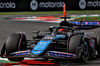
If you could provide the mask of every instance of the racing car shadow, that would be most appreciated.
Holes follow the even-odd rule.
[[[70,65],[68,66],[91,66],[89,65],[95,66],[99,66],[100,64],[100,57],[96,56],[98,57],[96,57],[89,59],[89,61],[85,63],[80,63],[74,62],[70,63]]]
[[[100,65],[100,61],[90,61],[86,63],[72,63],[68,66],[91,66],[89,65],[94,66],[99,66]]]
[[[16,66],[14,65],[19,66],[59,66],[62,65],[58,62],[56,62],[41,60],[43,61],[39,60],[32,60],[28,59],[30,60],[24,60],[20,62],[16,63],[4,63],[1,65],[6,66]]]

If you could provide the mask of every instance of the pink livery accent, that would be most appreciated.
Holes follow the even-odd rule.
[[[20,47],[22,39],[22,33],[20,31],[21,37],[19,43],[18,50],[20,50]]]

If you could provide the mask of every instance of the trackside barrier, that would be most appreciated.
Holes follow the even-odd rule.
[[[100,0],[0,0],[0,12],[7,11],[62,11],[63,9],[63,4],[66,4],[66,10],[100,10]]]

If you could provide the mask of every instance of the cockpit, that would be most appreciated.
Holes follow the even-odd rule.
[[[53,32],[57,34],[58,35],[64,35],[68,36],[73,33],[74,30],[73,29],[69,27],[62,26],[60,27],[55,27],[49,28],[51,33]]]

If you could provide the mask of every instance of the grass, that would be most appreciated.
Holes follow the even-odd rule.
[[[63,16],[63,11],[44,11],[40,12],[36,11],[37,12],[0,12],[0,15],[34,15],[47,14],[62,14]],[[82,14],[93,13],[91,14],[95,13],[100,14],[100,10],[82,10],[80,11],[66,11],[66,14]],[[100,21],[100,17],[79,17],[81,18],[77,18],[74,20],[79,20],[92,21]]]
[[[0,12],[0,15],[34,15],[38,14],[36,15],[41,14],[62,14],[64,12],[59,11],[55,12],[57,11],[52,12],[54,11],[49,12],[51,11],[47,12],[43,11],[44,12]]]
[[[40,12],[36,11],[38,12],[0,12],[0,15],[33,15],[36,14],[34,15],[39,14],[63,14],[63,11],[44,11]],[[100,10],[82,10],[84,11],[80,10],[82,11],[66,11],[66,14],[79,14],[92,13],[100,13]]]
[[[8,61],[0,60],[0,63],[18,63],[16,62]]]
[[[74,19],[77,21],[83,20],[84,21],[100,21],[100,16],[96,17],[82,17]]]

